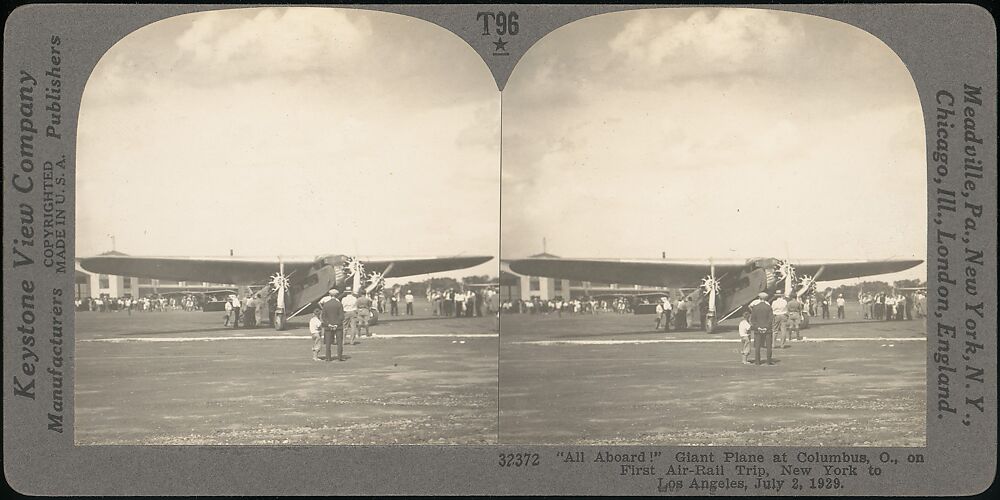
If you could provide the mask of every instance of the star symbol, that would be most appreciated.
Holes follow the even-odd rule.
[[[502,40],[502,37],[499,37],[497,41],[493,42],[495,46],[495,51],[502,51],[506,52],[506,45],[508,42]]]

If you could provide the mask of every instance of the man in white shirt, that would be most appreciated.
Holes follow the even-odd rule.
[[[322,361],[319,354],[323,341],[322,328],[323,330],[322,312],[323,312],[322,308],[318,307],[314,310],[314,314],[309,323],[309,331],[313,341],[312,352],[314,361]]]
[[[743,312],[743,318],[738,327],[738,332],[741,343],[740,351],[743,364],[751,364],[748,358],[751,351],[751,337],[750,339],[751,324],[749,320],[751,315],[749,309]]]
[[[413,316],[413,307],[414,297],[412,291],[408,290],[404,298],[406,306],[406,315]]]
[[[353,293],[349,292],[341,301],[344,313],[343,331],[345,338],[350,331],[352,344],[356,343],[356,340],[358,332],[358,321],[357,296]]]
[[[837,319],[845,319],[845,313],[844,309],[846,304],[846,300],[844,299],[843,294],[839,294],[839,295],[836,301],[837,309]]]
[[[784,296],[778,295],[771,304],[773,313],[772,322],[772,331],[778,341],[775,348],[783,348],[787,347],[788,337],[788,318],[787,301]]]
[[[231,320],[233,307],[232,303],[231,298],[226,300],[224,307],[225,311],[225,317],[224,327],[228,327]]]
[[[231,297],[232,307],[232,311],[233,329],[238,328],[240,317],[241,307],[241,303],[236,294]]]
[[[666,332],[670,331],[670,325],[673,307],[668,297],[663,297],[661,301],[662,303],[662,318],[663,330]]]

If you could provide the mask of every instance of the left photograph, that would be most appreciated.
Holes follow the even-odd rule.
[[[76,189],[75,442],[79,445],[293,445],[496,444],[498,431],[499,221],[500,95],[485,63],[464,41],[435,24],[402,15],[346,9],[306,8],[253,8],[185,14],[148,25],[124,37],[99,60],[82,95],[78,132]]]

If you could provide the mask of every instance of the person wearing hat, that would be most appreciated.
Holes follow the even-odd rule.
[[[794,333],[794,340],[802,340],[800,333],[800,326],[803,318],[804,306],[795,295],[789,297],[787,302],[788,324],[789,335],[790,339]]]
[[[413,307],[414,297],[411,290],[407,290],[407,291],[404,297],[406,306],[406,315],[413,316]]]
[[[330,290],[327,297],[320,301],[322,312],[322,317],[325,343],[327,347],[327,361],[331,361],[330,352],[330,346],[333,339],[332,335],[336,335],[337,339],[338,360],[343,361],[343,331],[342,326],[344,322],[344,310],[342,304],[337,298],[339,291],[335,288]]]
[[[843,294],[839,294],[836,301],[837,307],[837,319],[845,319],[845,309],[846,301],[843,296]]]
[[[767,303],[768,293],[762,292],[757,295],[760,300],[750,307],[750,317],[751,329],[754,335],[755,359],[755,364],[760,365],[760,351],[762,347],[766,347],[767,359],[767,365],[773,365],[772,356],[772,333],[771,329],[773,318],[773,312],[770,304]]]

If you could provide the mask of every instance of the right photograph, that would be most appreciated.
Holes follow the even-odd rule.
[[[517,64],[502,95],[501,298],[499,443],[504,444],[598,444],[917,447],[926,445],[926,315],[927,181],[923,116],[914,82],[898,56],[878,38],[854,26],[816,16],[760,9],[678,8],[641,10],[595,16],[566,25],[538,41]]]

